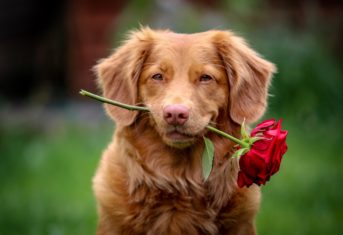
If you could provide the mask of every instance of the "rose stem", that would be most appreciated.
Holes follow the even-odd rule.
[[[242,140],[235,138],[235,137],[224,132],[209,125],[205,127],[207,128],[207,129],[230,140],[236,143],[245,148],[249,148],[249,144],[242,141]]]
[[[130,105],[125,104],[120,102],[105,98],[106,97],[99,96],[92,93],[84,90],[80,90],[80,92],[79,92],[81,95],[89,97],[99,101],[113,105],[132,111],[136,110],[141,111],[149,111],[149,109],[145,107]],[[243,147],[249,147],[249,144],[242,141],[228,134],[213,127],[208,125],[209,126],[206,126],[207,129],[232,141],[242,146]]]
[[[141,111],[149,111],[149,109],[145,107],[144,107],[129,105],[116,101],[108,99],[104,97],[99,96],[84,90],[80,90],[80,92],[79,93],[84,96],[88,96],[89,97],[97,100],[102,102],[117,106],[132,111],[136,110]]]

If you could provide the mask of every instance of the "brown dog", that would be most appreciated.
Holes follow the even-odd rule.
[[[149,107],[150,112],[129,111],[105,104],[107,112],[116,121],[116,130],[112,141],[104,153],[94,180],[94,188],[100,216],[97,235],[122,234],[173,234],[177,235],[216,234],[249,235],[255,234],[254,217],[259,208],[260,192],[258,187],[238,188],[236,183],[238,167],[237,161],[231,159],[234,143],[206,131],[206,125],[211,124],[224,131],[238,137],[240,126],[244,118],[247,123],[255,122],[264,113],[266,106],[267,92],[271,76],[275,69],[274,65],[261,58],[258,54],[248,47],[244,40],[227,31],[211,31],[194,34],[177,34],[170,31],[155,31],[145,27],[138,31],[132,32],[128,40],[109,57],[101,61],[95,68],[104,96],[121,102]],[[202,138],[205,134],[215,144],[215,158],[211,175],[205,182],[202,175],[201,157],[204,146]]]

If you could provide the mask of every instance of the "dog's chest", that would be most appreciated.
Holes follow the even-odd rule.
[[[167,191],[155,188],[144,186],[140,186],[131,197],[131,200],[128,204],[128,212],[131,212],[127,215],[124,229],[130,234],[135,234],[144,231],[148,231],[152,234],[176,234],[217,234],[219,230],[220,210],[213,207],[213,204],[204,186],[189,184],[181,190],[174,187],[172,191]]]

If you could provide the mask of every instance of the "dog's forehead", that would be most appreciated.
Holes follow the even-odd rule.
[[[168,57],[169,59],[181,61],[188,60],[186,61],[197,60],[201,63],[202,62],[207,62],[212,59],[218,59],[218,54],[216,49],[210,37],[206,34],[180,34],[169,32],[167,33],[161,33],[159,36],[159,40],[155,41],[152,51],[153,56],[156,60],[163,58]]]

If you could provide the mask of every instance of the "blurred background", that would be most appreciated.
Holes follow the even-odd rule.
[[[50,0],[2,0],[0,6],[0,234],[58,235],[67,234],[94,234],[96,226],[96,209],[91,187],[91,180],[102,151],[110,140],[114,127],[111,121],[105,116],[101,103],[77,95],[80,88],[98,92],[91,69],[97,60],[108,55],[114,47],[118,46],[127,31],[146,24],[154,28],[169,28],[178,32],[189,33],[213,29],[231,29],[248,40],[253,48],[277,65],[278,71],[274,78],[270,92],[269,109],[264,118],[283,118],[284,128],[289,130],[288,142],[289,150],[284,157],[280,171],[263,189],[263,202],[257,221],[259,235],[343,234],[343,168],[343,134],[343,1],[331,0],[284,1],[280,0],[134,0],[130,1],[98,0]]]

